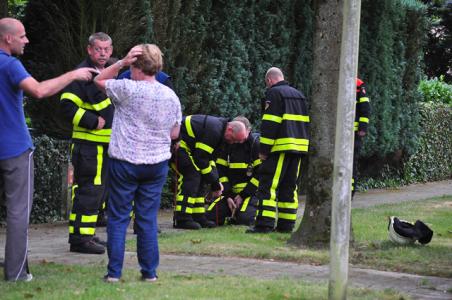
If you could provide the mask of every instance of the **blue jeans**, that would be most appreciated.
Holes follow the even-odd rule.
[[[108,237],[107,244],[107,248],[109,260],[108,267],[108,277],[120,278],[122,270],[125,250],[125,241],[127,229],[130,219],[130,214],[132,210],[132,202],[134,201],[135,216],[137,239],[137,250],[138,260],[143,278],[151,278],[156,277],[156,272],[159,262],[159,253],[157,235],[157,215],[160,204],[161,195],[168,171],[168,161],[164,161],[153,165],[136,165],[123,161],[112,158],[109,162],[109,196],[107,233]]]

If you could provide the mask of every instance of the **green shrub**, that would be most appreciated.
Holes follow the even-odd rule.
[[[418,144],[413,154],[405,156],[400,164],[394,164],[386,163],[379,171],[379,176],[370,176],[358,181],[358,190],[363,190],[371,188],[377,188],[394,187],[419,182],[425,182],[443,180],[452,178],[452,106],[441,103],[420,103],[419,108],[421,117],[420,121],[421,129],[418,139]]]
[[[420,137],[418,150],[411,156],[408,159],[404,165],[402,177],[408,182],[424,182],[448,179],[452,177],[452,106],[439,103],[426,103],[421,105],[422,127],[422,132]]]
[[[452,85],[448,84],[444,81],[444,76],[440,76],[440,78],[435,78],[428,80],[424,80],[420,82],[419,86],[419,90],[423,95],[423,101],[429,103],[444,103],[452,106]]]
[[[67,182],[66,177],[68,158],[69,142],[64,140],[57,140],[41,134],[32,132],[32,139],[35,147],[34,156],[34,185],[33,206],[30,218],[30,223],[42,223],[65,219],[66,215],[65,204],[67,193]],[[3,206],[0,210],[0,221],[4,221],[6,216],[6,210]]]

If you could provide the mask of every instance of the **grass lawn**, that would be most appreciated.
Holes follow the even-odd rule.
[[[328,299],[327,284],[313,284],[291,279],[269,280],[261,280],[247,277],[210,275],[179,275],[171,273],[159,272],[159,280],[154,283],[147,283],[139,281],[139,271],[126,269],[120,283],[108,284],[103,282],[101,278],[105,271],[105,265],[78,266],[74,265],[62,265],[50,263],[42,263],[31,267],[35,278],[31,283],[7,283],[0,280],[0,295],[2,300],[13,299],[113,299],[158,299],[185,300],[189,299],[208,300],[272,299],[276,300],[285,299]],[[394,291],[388,290],[377,292],[366,289],[358,289],[348,288],[348,299],[376,299],[389,300],[408,299]]]
[[[419,201],[377,206],[365,209],[353,209],[352,214],[355,239],[355,244],[350,250],[350,260],[352,264],[360,267],[446,277],[452,277],[452,197],[443,197]],[[329,263],[329,250],[309,249],[301,249],[286,245],[291,234],[272,233],[268,234],[245,234],[246,226],[224,226],[218,228],[195,231],[182,231],[162,233],[159,237],[160,253],[224,256],[232,256],[289,261],[319,265]],[[410,246],[399,246],[389,241],[387,229],[388,217],[393,215],[409,221],[422,220],[435,232],[432,241],[424,246],[417,243]],[[129,250],[135,249],[135,240],[130,240],[127,246]]]

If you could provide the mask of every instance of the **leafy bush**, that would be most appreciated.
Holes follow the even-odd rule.
[[[64,140],[57,140],[38,133],[32,133],[33,142],[35,146],[34,157],[34,185],[33,206],[30,218],[31,223],[42,223],[65,219],[66,215],[65,205],[67,200],[67,183],[66,176],[68,161],[69,142]],[[0,221],[5,220],[6,214],[6,209],[0,209]]]
[[[444,103],[452,106],[452,84],[447,84],[444,80],[444,76],[440,76],[440,78],[435,78],[428,80],[422,80],[419,85],[419,90],[423,95],[423,101],[429,103]]]
[[[452,106],[441,103],[421,103],[419,107],[421,114],[421,129],[416,150],[412,155],[405,154],[401,164],[393,164],[387,163],[379,170],[379,176],[369,176],[358,181],[358,190],[363,190],[371,188],[380,188],[393,187],[418,182],[425,182],[443,180],[452,178]]]

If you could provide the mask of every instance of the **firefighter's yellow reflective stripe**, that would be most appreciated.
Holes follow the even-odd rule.
[[[277,204],[278,208],[297,209],[298,207],[298,202],[282,202],[278,201]]]
[[[288,144],[305,145],[309,145],[309,140],[307,139],[289,138],[280,138],[275,141],[275,145]]]
[[[275,141],[274,139],[264,138],[266,137],[260,137],[260,143],[263,144],[269,145],[273,145]]]
[[[245,182],[243,183],[239,183],[235,184],[232,188],[233,193],[237,194],[239,193],[246,187],[247,183]]]
[[[263,200],[262,203],[263,206],[274,207],[276,207],[276,201],[274,200]]]
[[[255,167],[261,164],[263,162],[259,159],[257,159],[253,161],[252,166]]]
[[[250,183],[257,187],[259,184],[259,180],[253,177],[250,181]]]
[[[262,120],[270,121],[278,123],[282,123],[282,117],[274,115],[268,114],[264,114],[262,118]]]
[[[205,202],[205,198],[203,197],[196,197],[195,199],[195,203],[200,203],[204,204]]]
[[[99,215],[89,215],[91,216],[86,215],[82,215],[81,218],[81,222],[84,223],[93,223],[97,222],[98,216]]]
[[[60,100],[69,100],[75,103],[78,107],[90,110],[100,111],[111,105],[111,99],[107,98],[99,103],[93,104],[87,102],[83,102],[83,100],[76,95],[72,93],[66,92],[61,95]]]
[[[268,211],[264,210],[262,213],[262,216],[265,217],[275,218],[276,217],[276,213],[272,211]]]
[[[110,98],[106,98],[106,99],[100,102],[95,104],[91,104],[95,111],[100,111],[104,109],[110,105],[111,105],[111,102]]]
[[[359,98],[359,103],[368,102],[370,102],[368,97],[363,97]]]
[[[75,221],[76,219],[76,214],[72,213],[71,213],[69,217],[70,222],[71,221]]]
[[[192,209],[192,212],[193,214],[198,213],[205,213],[205,208],[203,207],[196,207]]]
[[[303,152],[307,152],[308,150],[308,146],[292,145],[281,145],[277,146],[273,146],[271,150],[271,152],[286,151],[290,151],[290,150]]]
[[[72,234],[74,233],[74,227],[73,226],[69,226],[69,233]]]
[[[212,171],[212,167],[210,164],[208,167],[200,170],[202,175],[204,175],[208,174]]]
[[[228,166],[228,162],[226,160],[219,158],[216,160],[216,164],[226,166]]]
[[[94,185],[102,185],[101,175],[102,175],[103,156],[104,149],[103,146],[99,145],[97,145],[97,162],[96,175],[94,179]]]
[[[359,122],[354,122],[354,131],[357,131],[359,126]]]
[[[193,166],[194,166],[197,171],[200,171],[199,167],[198,167],[194,161],[193,156],[192,158],[191,152],[186,142],[182,140],[180,142],[180,147],[186,150],[191,161]]]
[[[74,125],[73,129],[72,138],[90,141],[108,143],[110,142],[111,129],[91,130]]]
[[[247,197],[243,202],[242,206],[240,210],[241,212],[245,212],[248,205],[251,197]]]
[[[272,182],[272,184],[270,190],[270,199],[267,201],[272,201],[274,202],[276,198],[276,189],[278,186],[282,169],[283,164],[285,157],[285,153],[281,153],[279,156],[277,164]],[[277,205],[275,204],[271,205],[273,206],[273,207]]]
[[[77,112],[75,114],[72,122],[74,126],[75,125],[77,126],[79,125],[80,121],[84,114],[85,114],[86,110],[82,109],[83,108],[78,108]]]
[[[214,150],[213,148],[206,144],[200,142],[196,142],[195,147],[196,148],[201,149],[205,151],[210,154],[212,154]]]
[[[211,211],[215,206],[221,199],[221,197],[219,197],[215,199],[209,206],[207,210],[207,211]]]
[[[194,204],[196,202],[196,198],[194,197],[187,197],[187,202],[191,204]],[[184,195],[178,195],[176,201],[180,202],[184,200]]]
[[[294,221],[295,221],[297,216],[295,215],[297,214],[283,213],[278,213],[278,218],[283,219]]]
[[[60,100],[66,100],[66,99],[71,101],[75,103],[78,107],[82,107],[84,103],[78,96],[72,93],[71,93],[65,92],[67,93],[63,93],[60,97]]]
[[[360,117],[359,120],[359,122],[368,123],[369,123],[369,118],[364,117]]]
[[[240,193],[243,189],[243,187],[233,187],[232,190],[232,192],[236,194]]]
[[[228,182],[229,182],[228,177],[224,176],[219,178],[219,182],[223,183]]]
[[[80,234],[85,235],[94,235],[95,233],[95,228],[87,227],[81,227],[79,228]]]
[[[180,144],[180,147],[184,149],[189,153],[190,153],[190,150],[186,142],[182,140],[181,139],[179,146]]]
[[[238,183],[233,186],[237,188],[242,188],[246,187],[247,183],[245,182],[241,182],[243,183]]]
[[[74,131],[81,132],[92,133],[90,134],[101,136],[107,136],[109,137],[111,135],[112,129],[98,129],[100,130],[94,129],[87,129],[82,127],[76,126],[74,126],[73,129]]]
[[[274,145],[271,150],[271,152],[290,150],[302,151],[304,152],[308,151],[309,140],[307,139],[287,138],[281,138],[276,140]]]
[[[229,166],[229,168],[234,169],[245,169],[249,166],[248,165],[247,163],[230,163]]]
[[[78,185],[73,185],[72,188],[72,197],[71,195],[72,204],[74,202],[75,194],[75,189],[78,188]]]
[[[185,125],[187,132],[187,133],[190,137],[195,138],[195,137],[191,124],[191,117],[193,116],[187,116],[185,120]]]
[[[310,120],[309,116],[304,115],[288,114],[283,114],[282,120],[294,121],[305,122],[310,122]]]
[[[185,212],[188,214],[192,214],[193,212],[192,208],[188,207],[185,207]],[[180,212],[181,210],[182,212],[182,207],[181,205],[177,205],[175,210]]]
[[[110,141],[110,136],[100,136],[94,135],[87,133],[77,132],[73,132],[72,137],[72,138],[77,139],[90,141],[97,142],[109,143]]]

